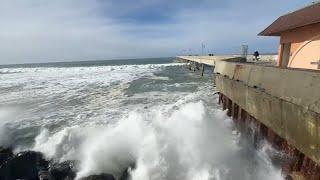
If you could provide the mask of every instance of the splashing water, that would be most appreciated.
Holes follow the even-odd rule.
[[[232,121],[219,108],[210,77],[202,78],[189,72],[183,67],[172,64],[165,65],[161,64],[143,65],[128,65],[93,67],[84,67],[78,68],[68,67],[68,72],[53,68],[24,69],[25,73],[14,73],[15,78],[6,79],[6,88],[0,88],[0,92],[5,92],[2,104],[12,107],[22,109],[10,123],[10,127],[15,127],[17,140],[12,142],[18,151],[28,149],[42,152],[49,159],[54,159],[61,162],[69,160],[76,162],[77,178],[95,174],[110,173],[118,177],[130,166],[130,173],[133,180],[178,180],[182,179],[191,180],[227,180],[232,179],[243,180],[258,179],[267,180],[282,179],[281,172],[272,166],[265,150],[256,151],[249,145],[240,143],[238,133],[233,133],[234,129]],[[25,97],[21,104],[21,95],[31,91],[36,99]],[[6,123],[1,125],[1,133],[8,129]],[[94,78],[99,74],[107,73],[109,76]],[[2,74],[0,78],[4,79],[13,74]],[[8,89],[17,89],[9,93]],[[55,87],[57,83],[64,86]],[[20,131],[29,133],[23,135]],[[2,145],[6,141],[0,141]],[[42,83],[38,82],[40,78]]]

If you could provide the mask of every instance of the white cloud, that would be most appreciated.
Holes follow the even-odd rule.
[[[169,22],[139,23],[132,21],[123,21],[115,16],[122,16],[128,13],[145,10],[144,8],[160,6],[161,1],[157,0],[126,4],[122,3],[117,4],[113,1],[89,0],[0,0],[0,64],[15,63],[82,60],[148,57],[173,56],[185,49],[192,49],[197,53],[202,42],[206,43],[209,49],[222,52],[235,51],[243,43],[258,45],[276,44],[274,40],[262,40],[256,37],[257,33],[270,22],[270,17],[264,17],[268,12],[262,13],[261,18],[254,17],[247,19],[249,13],[238,7],[239,3],[229,5],[228,9],[213,9],[207,8],[194,10],[190,8],[178,8],[171,14]],[[248,6],[250,12],[253,6]],[[258,13],[255,9],[251,13]],[[277,49],[268,47],[264,49]]]

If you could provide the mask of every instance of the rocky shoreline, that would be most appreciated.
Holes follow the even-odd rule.
[[[71,180],[75,179],[76,175],[74,164],[76,162],[69,161],[58,163],[51,160],[46,160],[42,153],[33,151],[27,151],[14,154],[11,148],[0,148],[0,180],[14,180],[18,179],[29,180]],[[111,174],[105,173],[106,174],[93,175],[86,177],[80,179],[82,180],[116,180],[115,176]],[[119,180],[125,180],[129,179],[128,167],[123,172]]]

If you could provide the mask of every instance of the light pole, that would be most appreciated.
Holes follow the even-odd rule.
[[[201,47],[202,45],[202,57],[204,54],[205,44],[202,43]]]

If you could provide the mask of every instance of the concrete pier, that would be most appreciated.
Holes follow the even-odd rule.
[[[259,56],[259,60],[258,61],[254,61],[254,57],[251,55],[247,56],[246,60],[236,55],[223,55],[221,56],[177,56],[176,59],[179,62],[189,62],[193,63],[204,64],[210,66],[215,66],[217,62],[222,61],[226,61],[241,62],[245,61],[247,62],[259,64],[263,64],[276,65],[276,63],[277,55],[263,55]]]
[[[177,61],[184,62],[193,62],[201,64],[203,64],[211,66],[215,66],[215,62],[228,59],[239,58],[235,56],[178,56],[176,57]]]
[[[309,177],[306,179],[320,179],[320,92],[320,73],[306,70],[288,69],[282,69],[277,67],[257,65],[246,63],[239,63],[224,61],[216,62],[215,73],[215,80],[217,89],[221,94],[221,96],[227,98],[229,102],[222,100],[230,111],[237,111],[236,106],[262,124],[274,133],[271,143],[275,145],[278,150],[293,154],[292,155],[293,160],[284,165],[289,166],[290,173],[302,173],[304,177]]]
[[[287,179],[298,180],[318,180],[320,177],[320,166],[307,156],[300,151],[295,147],[289,143],[286,139],[280,136],[272,129],[267,126],[243,109],[237,104],[230,99],[224,94],[220,93],[219,98],[219,102],[222,106],[224,110],[227,110],[227,115],[231,117],[242,135],[248,137],[252,142],[254,147],[258,148],[265,140],[275,149],[281,153],[269,154],[272,161],[272,163],[281,168]]]
[[[233,57],[231,58],[225,57],[209,59],[205,61],[200,58],[192,58],[182,57],[189,62],[194,62],[214,66],[215,82],[217,90],[220,94],[219,102],[224,109],[228,109],[227,114],[233,118],[236,124],[241,124],[248,128],[253,124],[255,128],[254,132],[256,141],[266,139],[276,149],[288,155],[281,160],[281,166],[284,172],[289,175],[291,179],[320,179],[320,77],[320,73],[317,71],[297,69],[285,69],[274,66],[270,63],[243,62],[241,59]]]

